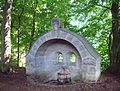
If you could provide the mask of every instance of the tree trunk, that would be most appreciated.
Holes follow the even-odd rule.
[[[30,37],[30,43],[29,50],[31,48],[33,40],[35,29],[35,11],[33,15],[33,16],[32,29]]]
[[[22,10],[18,17],[18,37],[17,35],[18,41],[18,46],[17,50],[18,54],[17,59],[17,67],[19,67],[19,63],[20,55],[19,56],[20,50],[20,45],[19,47],[20,43],[20,36],[21,24],[21,19],[24,9],[23,7]]]
[[[13,0],[5,0],[5,2],[3,14],[3,18],[2,33],[2,57],[1,55],[2,63],[2,72],[8,72],[10,70],[10,66],[11,52],[11,39],[10,35],[11,29],[11,14],[12,4]]]
[[[33,40],[35,29],[35,22],[36,10],[38,2],[37,0],[34,5],[33,12],[33,18],[32,25],[32,29],[30,37],[30,43],[29,50],[31,48]]]
[[[112,3],[111,11],[112,15],[112,33],[113,37],[112,42],[111,52],[110,67],[112,72],[116,73],[120,73],[120,13],[119,4],[119,0],[113,0]]]
[[[20,40],[20,17],[18,17],[19,19],[18,23],[19,22],[18,28],[18,32],[17,36],[18,40],[17,39],[18,44],[17,48],[18,46],[17,51],[17,55],[18,53],[17,60],[17,67],[19,67],[19,51],[20,53],[19,49],[19,45],[20,43],[19,44]]]

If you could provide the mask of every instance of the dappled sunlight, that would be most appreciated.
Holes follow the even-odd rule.
[[[26,63],[26,61],[25,54],[26,56],[25,52],[23,55],[22,53],[19,63],[19,67],[25,67]]]

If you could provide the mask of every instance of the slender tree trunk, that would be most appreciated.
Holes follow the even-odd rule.
[[[20,22],[20,15],[18,18],[18,24],[19,22],[18,29],[18,33],[17,38],[18,38],[17,42],[18,40],[18,46],[17,50],[18,54],[17,59],[17,67],[19,67],[19,51],[20,53],[19,49],[20,39],[20,25],[21,27]]]
[[[33,15],[33,16],[32,29],[30,37],[30,43],[29,50],[31,48],[33,40],[35,29],[35,11]]]
[[[111,54],[111,58],[110,63],[111,71],[115,73],[120,73],[120,8],[119,10],[120,5],[118,4],[120,4],[119,0],[113,0],[112,3],[111,11],[112,15],[112,33],[113,37],[112,41]]]
[[[22,10],[19,16],[18,17],[18,37],[17,35],[18,41],[18,46],[17,50],[18,54],[17,59],[17,67],[19,67],[19,62],[20,56],[19,52],[20,54],[20,45],[19,47],[20,43],[20,36],[21,24],[21,19],[24,9],[23,7]]]
[[[3,14],[4,12],[3,16],[3,20],[2,31],[2,58],[1,56],[2,62],[2,72],[8,72],[10,70],[10,66],[11,52],[11,39],[10,35],[11,29],[11,14],[12,4],[13,0],[5,0],[5,4]]]
[[[112,32],[110,32],[108,42],[108,50],[109,60],[111,60],[111,46],[112,36]]]
[[[34,36],[35,28],[35,19],[36,13],[36,9],[38,2],[36,1],[34,5],[35,5],[33,11],[33,18],[32,25],[32,29],[30,37],[30,43],[29,50],[31,48]]]

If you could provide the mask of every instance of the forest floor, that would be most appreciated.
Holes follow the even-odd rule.
[[[16,71],[11,73],[7,74],[0,73],[0,91],[120,91],[120,75],[110,74],[112,73],[106,72],[102,75],[100,80],[96,83],[85,83],[87,84],[77,81],[76,83],[69,85],[49,85],[51,84],[45,85],[44,84],[38,85],[33,85],[29,83],[26,79],[26,77],[25,70],[21,69],[17,69]]]

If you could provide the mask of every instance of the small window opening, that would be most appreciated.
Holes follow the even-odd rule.
[[[74,52],[71,52],[70,55],[70,62],[75,63],[76,61],[76,56]]]
[[[58,62],[61,62],[59,63],[63,62],[63,56],[61,52],[58,52]]]

